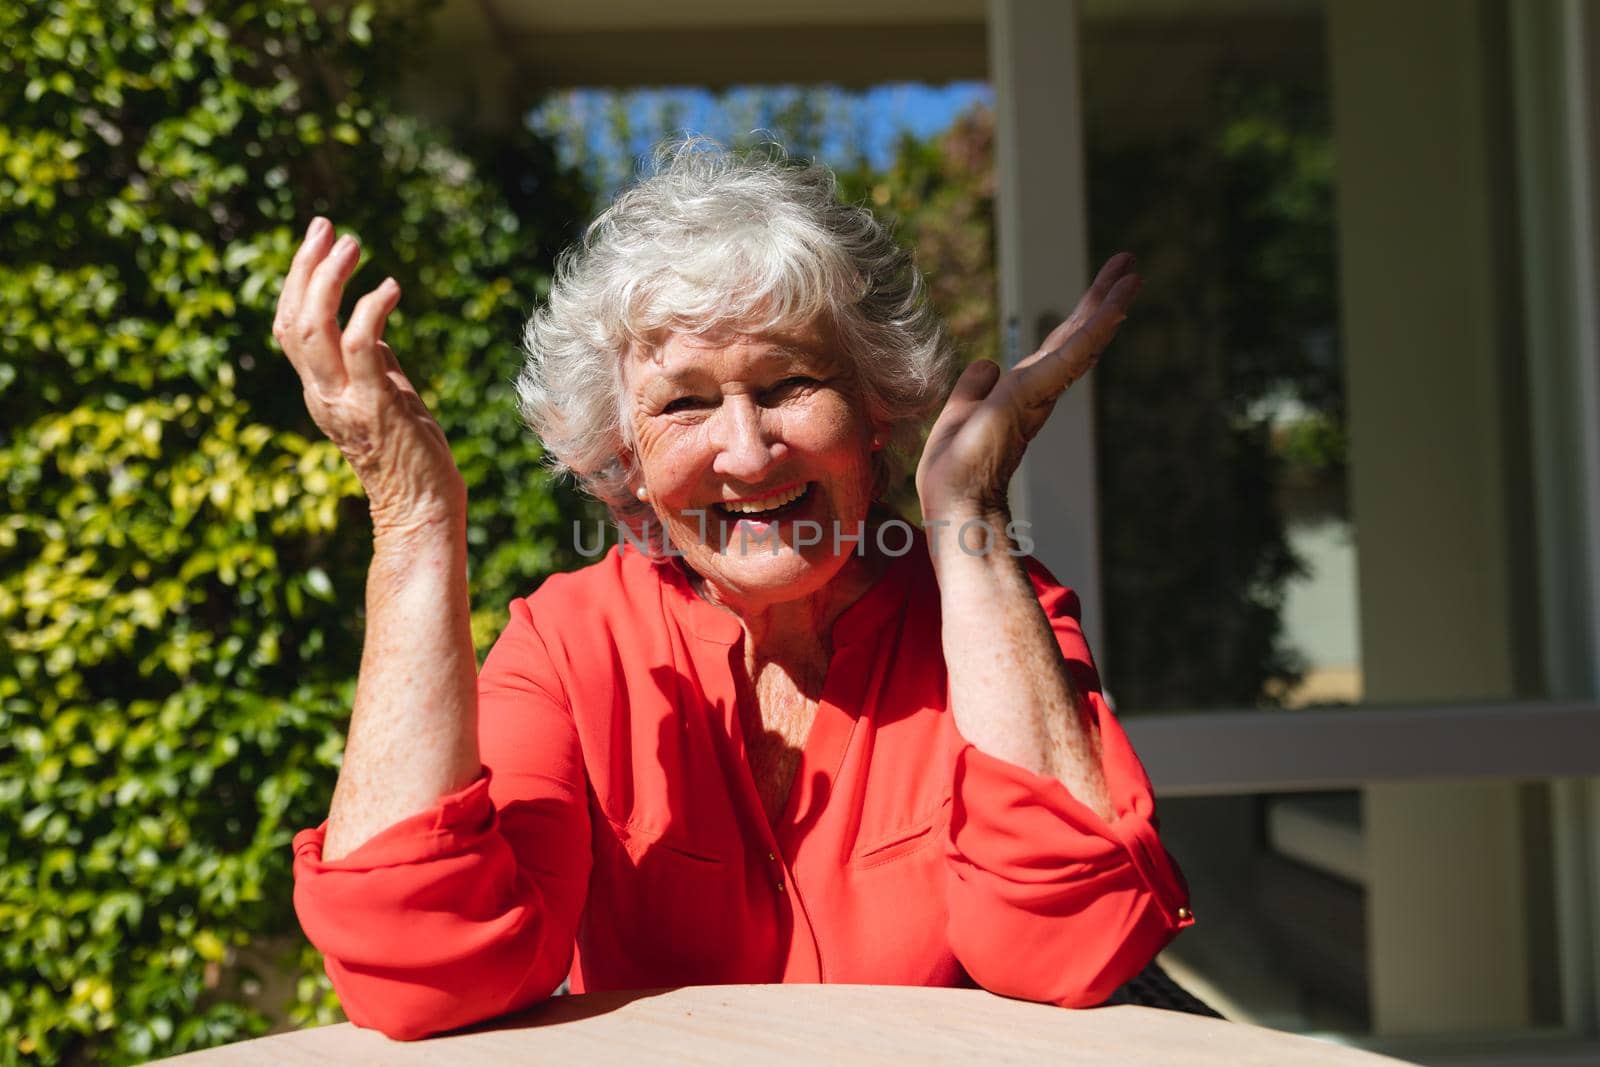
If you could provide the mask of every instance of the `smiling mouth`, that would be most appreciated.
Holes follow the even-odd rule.
[[[730,504],[720,503],[713,505],[717,513],[731,519],[769,520],[780,519],[799,508],[809,496],[812,483],[808,482],[772,496]]]

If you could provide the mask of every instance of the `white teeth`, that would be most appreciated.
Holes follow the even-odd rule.
[[[796,487],[784,493],[767,498],[751,501],[732,503],[725,503],[721,505],[726,511],[742,514],[755,514],[776,509],[793,502],[806,493],[808,484]]]

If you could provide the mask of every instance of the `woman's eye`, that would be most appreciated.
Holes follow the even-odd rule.
[[[708,402],[703,398],[695,396],[684,396],[673,399],[661,409],[664,414],[672,414],[704,408]]]
[[[768,392],[779,398],[783,398],[813,387],[820,383],[815,379],[807,376],[795,376],[778,381]]]

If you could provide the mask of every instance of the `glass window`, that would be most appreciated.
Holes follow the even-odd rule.
[[[1341,705],[1502,705],[1509,740],[1518,702],[1577,693],[1587,624],[1577,603],[1583,529],[1567,502],[1587,494],[1573,450],[1584,416],[1575,400],[1583,351],[1569,325],[1588,294],[1571,282],[1585,236],[1564,212],[1562,109],[1574,107],[1559,4],[1092,5],[1081,40],[1092,259],[1132,249],[1148,284],[1095,380],[1108,684],[1122,713]],[[1235,1018],[1368,1043],[1423,1061],[1594,1053],[1594,782],[1370,781],[1341,793],[1162,798],[1163,836],[1191,879],[1198,922],[1166,954],[1174,973]],[[1412,738],[1419,772],[1428,762],[1428,740]]]
[[[1582,1047],[1582,1037],[1564,1024],[1564,970],[1586,959],[1580,945],[1559,934],[1574,905],[1559,892],[1567,856],[1557,828],[1566,783],[1501,781],[1453,785],[1393,786],[1385,797],[1354,790],[1323,793],[1167,798],[1161,802],[1163,838],[1186,872],[1198,921],[1161,956],[1161,964],[1185,987],[1233,1020],[1329,1037],[1428,1062],[1447,1062],[1462,1051],[1549,1052],[1563,1046]],[[1457,932],[1450,945],[1431,949],[1450,953],[1461,982],[1455,991],[1405,982],[1405,963],[1391,957],[1412,955],[1432,927],[1449,925]],[[1417,897],[1435,891],[1422,867],[1435,862],[1460,870],[1477,862],[1480,878],[1443,887],[1420,922],[1412,908]],[[1440,996],[1459,996],[1462,989],[1480,1001],[1468,1026],[1426,1026]],[[1483,816],[1451,832],[1439,833],[1437,815],[1443,809]],[[1495,871],[1494,855],[1514,854],[1516,866]],[[1423,927],[1413,938],[1403,927],[1413,924]]]
[[[1092,259],[1130,248],[1148,279],[1140,304],[1096,375],[1107,679],[1123,711],[1520,699],[1547,693],[1542,635],[1536,488],[1552,474],[1535,452],[1546,425],[1529,385],[1540,380],[1526,338],[1548,324],[1524,304],[1525,270],[1541,279],[1560,242],[1529,245],[1525,222],[1538,191],[1516,170],[1528,144],[1512,102],[1559,75],[1513,55],[1513,19],[1536,23],[1527,6],[1407,4],[1404,19],[1353,4],[1125,5],[1097,10],[1081,36]]]
[[[1333,134],[1325,23],[1316,7],[1268,10],[1257,13],[1106,16],[1086,22],[1081,44],[1092,260],[1131,249],[1147,281],[1138,306],[1096,374],[1106,648],[1114,693],[1124,710],[1357,702],[1363,694],[1356,587],[1356,541],[1347,482],[1348,432],[1340,332]]]

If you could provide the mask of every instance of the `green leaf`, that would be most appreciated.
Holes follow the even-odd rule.
[[[331,581],[325,572],[319,567],[310,567],[305,574],[305,585],[308,590],[321,599],[332,601],[334,592]]]
[[[494,148],[522,152],[525,166],[480,168],[450,134],[406,114],[397,101],[398,61],[429,28],[417,5],[361,4],[345,13],[304,0],[255,0],[251,4],[100,4],[65,1],[0,5],[0,204],[0,307],[0,633],[0,886],[0,1063],[137,1063],[263,1033],[269,1022],[244,992],[234,947],[290,947],[291,1018],[309,1025],[338,1019],[337,1001],[293,914],[290,837],[325,817],[343,749],[363,633],[359,602],[372,536],[354,472],[308,418],[295,372],[271,338],[277,293],[309,217],[324,212],[360,235],[376,268],[399,277],[408,297],[386,333],[453,440],[492,460],[473,476],[474,598],[501,606],[570,560],[553,549],[578,498],[552,485],[502,383],[515,369],[520,295],[546,288],[554,249],[539,240],[588,210],[548,144],[528,133]],[[523,218],[511,208],[524,177],[546,192]]]

